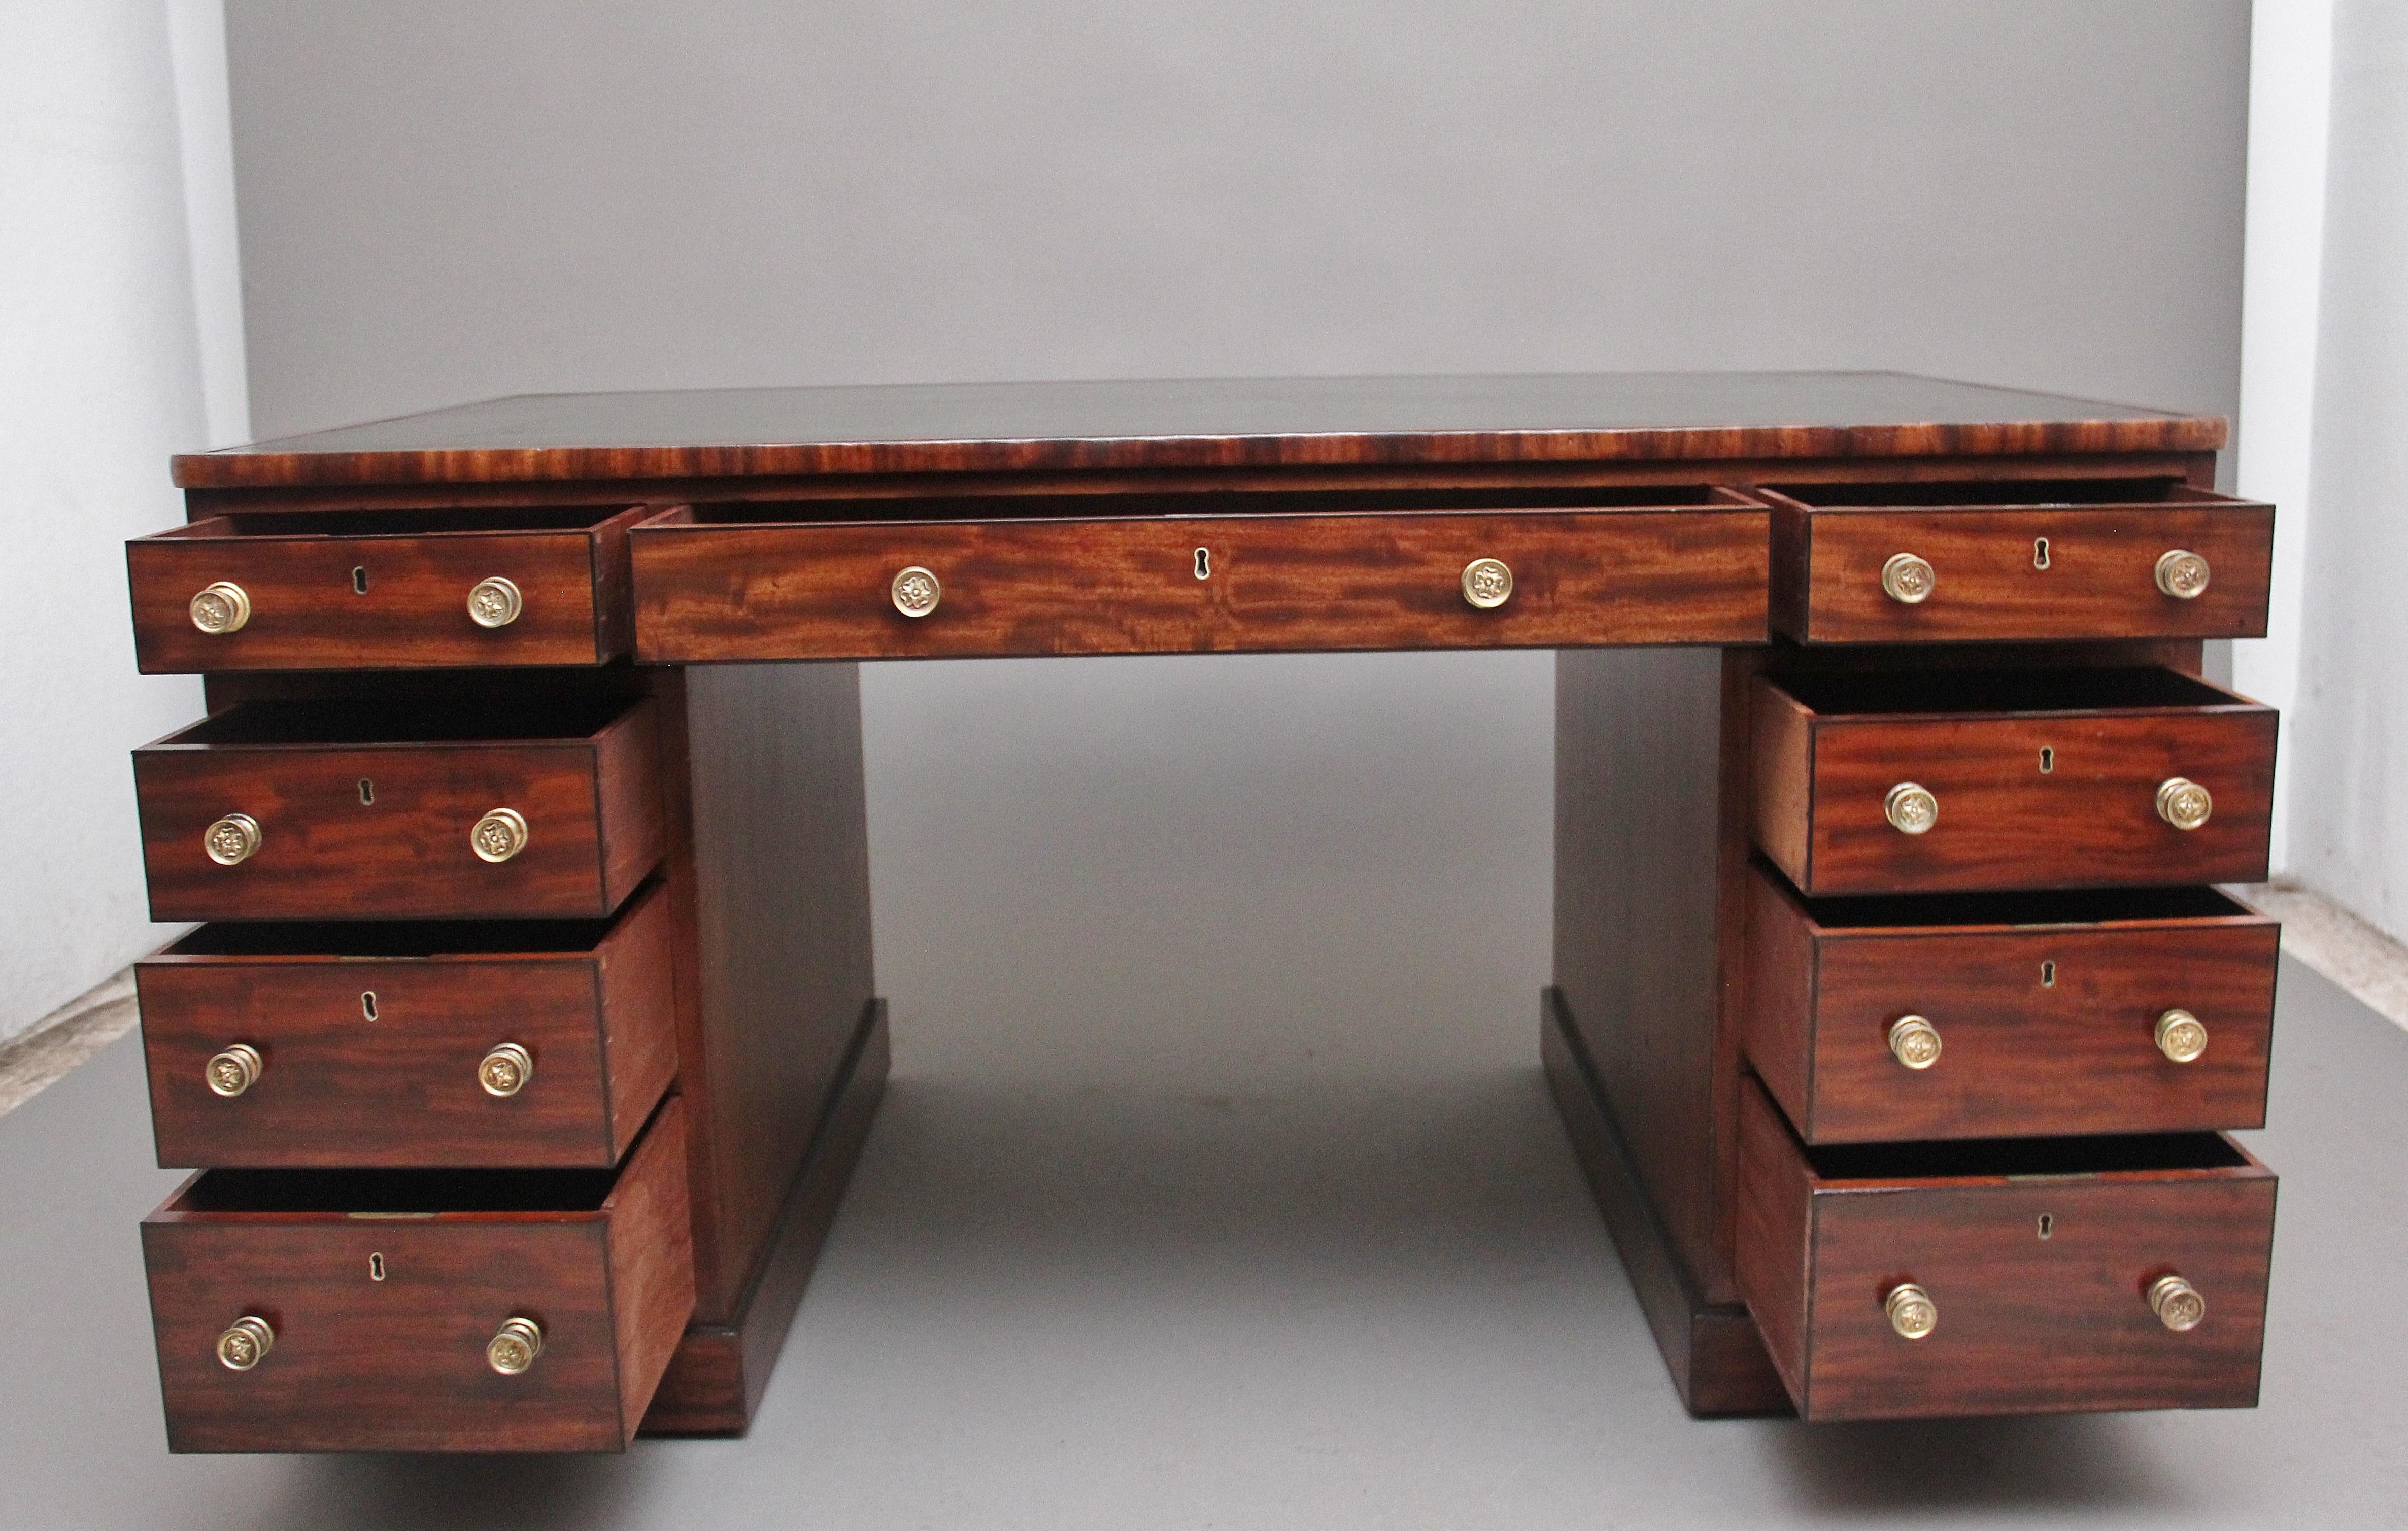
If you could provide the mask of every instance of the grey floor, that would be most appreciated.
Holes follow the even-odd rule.
[[[642,1441],[624,1459],[171,1458],[165,1450],[135,1223],[179,1178],[150,1165],[139,1054],[129,1036],[0,1122],[0,1298],[12,1332],[0,1379],[0,1518],[21,1526],[1496,1525],[2112,1524],[2185,1527],[2408,1524],[2408,1371],[2393,1320],[2408,1252],[2401,1194],[2408,1158],[2408,1037],[2310,971],[2285,964],[2272,1128],[2252,1142],[2284,1175],[2262,1407],[2242,1412],[1810,1429],[1788,1421],[1693,1422],[1680,1412],[1532,1066],[1430,1082],[1227,1097],[897,1078],[752,1433],[741,1441]]]

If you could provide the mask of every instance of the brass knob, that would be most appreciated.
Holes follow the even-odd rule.
[[[1900,551],[1887,559],[1882,568],[1881,582],[1885,592],[1892,600],[1908,605],[1919,604],[1929,596],[1936,585],[1936,571],[1927,560],[1914,553]]]
[[[1918,1341],[1932,1333],[1937,1324],[1937,1308],[1927,1292],[1917,1284],[1907,1282],[1893,1288],[1885,1298],[1885,1309],[1893,1329],[1904,1338]]]
[[[483,861],[497,865],[509,861],[525,849],[530,836],[528,824],[522,815],[509,808],[497,808],[481,816],[472,828],[471,840],[473,851]]]
[[[221,866],[233,866],[249,859],[260,849],[264,837],[261,825],[249,815],[237,812],[222,817],[208,827],[204,838],[205,851],[211,860]]]
[[[1889,790],[1885,799],[1885,816],[1892,826],[1902,833],[1916,837],[1925,833],[1935,825],[1938,810],[1936,797],[1930,791],[1916,782],[1899,782]]]
[[[2180,777],[2172,777],[2160,783],[2156,794],[2156,810],[2165,822],[2179,830],[2192,831],[2209,823],[2213,808],[2212,795],[2205,787]]]
[[[2147,1297],[2150,1306],[2166,1327],[2176,1332],[2185,1332],[2196,1327],[2204,1320],[2205,1299],[2193,1286],[2178,1275],[2169,1273],[2158,1278],[2148,1289]]]
[[[539,1324],[532,1319],[514,1316],[504,1321],[486,1347],[485,1353],[489,1366],[497,1373],[507,1376],[519,1375],[528,1370],[541,1352],[543,1341]]]
[[[904,568],[895,576],[890,588],[891,599],[897,611],[908,618],[923,618],[936,610],[941,599],[941,585],[937,576],[925,567],[915,565]]]
[[[275,1334],[270,1324],[264,1319],[251,1314],[239,1318],[218,1336],[215,1344],[216,1354],[223,1366],[235,1371],[250,1370],[263,1361],[273,1348]]]
[[[1505,604],[1513,591],[1513,578],[1510,567],[1500,560],[1483,556],[1469,563],[1462,571],[1460,581],[1462,593],[1468,603],[1479,609],[1493,609]]]
[[[251,605],[246,592],[236,583],[222,581],[209,584],[192,597],[188,608],[192,622],[201,633],[218,636],[237,632],[246,625],[251,614]]]
[[[264,1072],[264,1059],[261,1053],[249,1044],[236,1042],[212,1056],[205,1066],[205,1078],[208,1088],[219,1096],[228,1098],[237,1097],[257,1082]]]
[[[1922,1016],[1910,1014],[1900,1018],[1889,1027],[1887,1039],[1889,1049],[1900,1064],[1913,1070],[1922,1070],[1932,1066],[1940,1058],[1942,1048],[1942,1038],[1935,1026]]]
[[[2209,588],[2212,572],[2208,562],[2202,555],[2178,549],[2165,551],[2156,563],[2154,576],[2157,586],[2164,594],[2182,600],[2195,599]]]
[[[479,1083],[486,1093],[498,1098],[509,1097],[519,1093],[531,1079],[534,1064],[531,1052],[516,1042],[504,1042],[492,1049],[480,1061],[478,1073]]]
[[[489,577],[479,581],[471,588],[466,599],[467,613],[477,625],[490,630],[505,627],[516,621],[523,611],[523,602],[520,588],[510,579],[501,577]]]
[[[2166,1010],[2157,1021],[2154,1030],[2156,1046],[2168,1059],[2178,1064],[2186,1064],[2196,1060],[2205,1052],[2209,1042],[2206,1029],[2195,1015],[2186,1009],[2177,1008]]]

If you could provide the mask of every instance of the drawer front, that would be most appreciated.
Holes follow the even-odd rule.
[[[1759,509],[1702,508],[1667,512],[1455,513],[795,525],[696,524],[682,511],[649,522],[633,536],[638,657],[648,663],[752,659],[1337,650],[1761,641],[1765,636],[1766,514]],[[1466,597],[1466,570],[1476,560],[1497,560],[1511,573],[1511,593],[1485,609]],[[896,580],[913,566],[932,576],[936,607],[914,618],[897,609]]]
[[[674,1078],[676,1057],[667,900],[657,886],[640,894],[602,940],[584,952],[372,957],[208,953],[187,941],[136,965],[154,1131],[162,1166],[283,1167],[613,1166]]]
[[[2273,508],[2243,502],[2216,507],[2146,505],[2066,508],[1775,508],[1773,621],[1778,631],[1801,642],[1835,643],[2131,638],[2262,637],[2267,630]],[[2159,561],[2180,551],[2207,561],[2207,587],[2187,598],[2169,594],[2157,582]],[[1894,598],[1885,588],[1884,570],[1901,555],[1921,560],[1932,572],[1927,594],[1912,603]]]
[[[663,845],[651,705],[645,702],[596,740],[366,746],[152,746],[135,752],[135,768],[152,917],[162,922],[258,919],[523,917],[596,918],[609,914],[658,861]],[[499,809],[518,815],[526,830],[523,848],[499,862],[485,859],[471,836]],[[211,856],[211,826],[236,814],[258,826],[256,851],[228,866]]]
[[[621,1451],[634,1432],[691,1314],[694,1295],[682,1130],[672,1101],[642,1141],[599,1210],[574,1213],[495,1212],[396,1217],[185,1209],[183,1195],[144,1222],[143,1238],[169,1441],[173,1452],[416,1451],[466,1452]],[[512,1318],[536,1324],[541,1347],[525,1369],[506,1376],[488,1358],[488,1345]],[[220,1337],[245,1317],[265,1324],[271,1338],[254,1365],[237,1371],[220,1360]]]
[[[637,508],[588,528],[408,536],[235,536],[222,518],[128,544],[127,556],[138,667],[145,673],[597,665],[627,651],[632,628],[627,592],[626,531],[647,512]],[[195,623],[193,604],[198,593],[222,583],[240,590],[248,617],[234,630],[207,631]],[[471,613],[472,594],[486,622]],[[486,582],[508,580],[508,594]]]
[[[1820,1180],[1762,1092],[1750,1084],[1742,1108],[1737,1281],[1801,1415],[1810,1420],[1858,1420],[2173,1408],[2249,1407],[2257,1402],[2275,1195],[2275,1178],[2225,1144],[2238,1168],[1956,1180]],[[2172,1330],[2149,1302],[2150,1288],[2167,1275],[2187,1282],[2205,1301],[2204,1318],[2189,1330]],[[1906,1338],[1893,1324],[1887,1296],[1908,1283],[1926,1294],[1938,1321],[1921,1338]]]
[[[1757,1073],[1808,1144],[2254,1128],[2263,1126],[2280,925],[2258,915],[2020,926],[1829,927],[1819,923],[1760,866],[1750,891],[1745,1048]],[[1915,1067],[1900,1060],[1926,1056],[1891,1033],[1911,1016],[1926,1023],[1939,1056]],[[2188,1028],[2172,1021],[2160,1044],[2160,1023],[2178,1010],[2205,1029],[2205,1051],[2194,1052]]]

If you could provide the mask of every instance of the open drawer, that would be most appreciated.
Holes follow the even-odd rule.
[[[785,659],[1761,642],[1765,636],[1766,511],[1727,490],[1587,489],[1161,495],[1158,514],[1082,517],[1079,497],[816,506],[714,505],[681,508],[646,521],[632,534],[638,656],[646,664]]]
[[[1804,643],[2258,637],[2266,634],[2274,508],[2163,479],[2104,479],[2041,482],[1789,484],[1757,491],[1772,509],[1772,622],[1777,632]]]
[[[2276,1178],[2228,1138],[2208,1134],[1813,1149],[1803,1148],[1753,1080],[1742,1085],[1736,1279],[1784,1383],[1808,1421],[1949,1417],[2094,1410],[2253,1406],[2258,1398]]]
[[[668,1100],[621,1171],[204,1171],[144,1221],[142,1235],[170,1447],[175,1452],[414,1451],[466,1452],[620,1451],[633,1435],[681,1337],[695,1300],[683,1128],[679,1101]]]

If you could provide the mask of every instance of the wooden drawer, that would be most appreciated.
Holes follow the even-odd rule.
[[[682,1334],[695,1300],[683,1128],[679,1102],[667,1101],[621,1171],[208,1170],[191,1179],[141,1225],[169,1441],[174,1452],[414,1451],[471,1452],[621,1451],[632,1436]],[[541,1344],[530,1366],[507,1376],[489,1359],[488,1346],[509,1319],[533,1321]],[[245,1317],[263,1323],[272,1337],[255,1364],[238,1371],[221,1357],[221,1337]]]
[[[2159,479],[1992,484],[1794,485],[1758,491],[1772,508],[1772,622],[1777,632],[1805,643],[2262,637],[2266,634],[2274,508]]]
[[[664,847],[652,706],[566,701],[493,708],[366,701],[243,703],[134,753],[152,918],[161,921],[351,918],[608,917],[655,866]],[[495,862],[509,843],[504,810],[524,824],[523,848]],[[224,824],[239,816],[257,830],[254,837]]]
[[[655,883],[614,923],[209,924],[136,966],[156,1146],[162,1166],[275,1167],[614,1166],[677,1073],[668,899]]]
[[[2276,1178],[2229,1139],[2210,1134],[1877,1147],[1802,1149],[1760,1087],[1747,1082],[1742,1106],[1736,1282],[1803,1418],[1823,1421],[2174,1408],[2252,1407],[2258,1396]],[[2153,1287],[2172,1275],[2204,1298],[2204,1317],[2186,1331],[2172,1329],[2150,1300]],[[1890,1295],[1910,1283],[1927,1296],[1937,1325],[1911,1339],[1892,1322]]]
[[[573,508],[504,511],[505,523],[463,529],[463,513],[399,510],[211,517],[126,545],[138,667],[145,673],[597,665],[627,651],[631,639],[626,533],[648,508]]]
[[[1756,680],[1751,698],[1756,842],[1807,894],[2259,882],[2266,877],[2276,726],[2274,710],[2168,669],[2095,669],[2032,671],[1849,672]],[[2184,782],[2205,791],[2206,821],[2177,828],[2185,803],[2198,804]]]
[[[761,522],[757,507],[680,508],[646,522],[633,534],[638,657],[648,663],[804,658],[1397,649],[1761,641],[1765,635],[1766,512],[1724,491],[1698,490],[1693,508],[1428,511],[1410,514],[1194,515],[995,521]],[[1467,595],[1468,569],[1489,559],[1510,570],[1510,594],[1485,608]],[[906,616],[896,588],[907,568],[924,571],[935,608]],[[1679,493],[1653,488],[1643,493],[1660,508]]]
[[[2245,1128],[2263,1126],[2280,925],[2208,888],[1802,900],[1761,863],[1752,869],[1747,925],[1744,1046],[1755,1069],[1807,1144]]]

